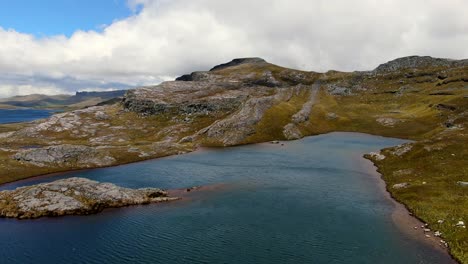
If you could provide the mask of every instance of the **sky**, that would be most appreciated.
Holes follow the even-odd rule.
[[[272,63],[287,67],[320,72],[332,69],[345,71],[370,70],[382,63],[402,56],[419,55],[458,59],[468,58],[468,1],[464,0],[238,0],[45,0],[38,1],[23,0],[0,0],[0,98],[34,93],[51,94],[69,94],[78,91],[125,89],[146,85],[153,85],[193,71],[209,69],[213,66],[240,57],[261,57]]]

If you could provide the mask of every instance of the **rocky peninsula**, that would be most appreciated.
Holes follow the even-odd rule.
[[[168,193],[160,189],[154,188],[132,189],[119,187],[110,183],[101,183],[83,178],[69,178],[48,183],[18,188],[16,190],[0,192],[0,217],[28,219],[51,216],[76,215],[84,215],[97,213],[106,208],[112,208],[170,201],[178,199],[174,197],[168,197]]]

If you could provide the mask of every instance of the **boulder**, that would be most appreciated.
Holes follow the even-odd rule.
[[[376,160],[379,161],[384,160],[386,158],[385,155],[384,155],[380,153],[374,152],[372,152],[368,154],[371,158]]]
[[[291,140],[299,139],[303,137],[302,133],[301,132],[297,127],[297,126],[291,123],[290,123],[283,128],[283,133],[286,139]]]
[[[460,181],[457,182],[457,183],[459,186],[468,187],[468,182]]]
[[[394,190],[395,189],[403,189],[409,187],[410,185],[409,183],[403,182],[405,183],[401,183],[395,184],[392,186]]]

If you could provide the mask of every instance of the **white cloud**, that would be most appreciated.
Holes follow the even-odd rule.
[[[416,0],[412,1],[398,0],[240,0],[236,1],[202,0],[128,0],[129,8],[140,11],[123,20],[117,21],[104,28],[102,32],[88,31],[77,31],[71,37],[59,36],[39,38],[13,30],[0,28],[0,73],[0,97],[29,92],[40,92],[55,93],[96,88],[109,89],[154,84],[191,71],[208,69],[213,65],[228,61],[236,57],[258,56],[280,65],[308,70],[323,71],[330,69],[347,70],[361,70],[372,69],[380,63],[398,57],[416,54],[456,58],[468,58],[468,17],[464,14],[468,7],[468,0]],[[50,90],[43,87],[55,87]]]
[[[2,95],[5,97],[9,97],[19,95],[41,94],[59,94],[64,93],[62,89],[54,86],[22,85],[1,85],[0,83],[0,91],[1,91],[0,95]]]

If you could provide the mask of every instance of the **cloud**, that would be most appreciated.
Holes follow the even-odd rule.
[[[468,7],[468,1],[460,0],[417,0],[413,1],[395,0],[240,0],[236,1],[200,0],[128,0],[128,7],[135,11],[133,15],[106,26],[101,32],[91,31],[76,31],[71,37],[53,36],[39,38],[10,29],[0,28],[0,73],[0,97],[28,92],[65,93],[88,89],[117,89],[158,83],[191,71],[208,69],[214,65],[228,61],[236,57],[260,56],[273,63],[289,67],[318,71],[333,69],[349,71],[371,69],[388,60],[407,55],[429,55],[439,57],[468,58],[468,17],[464,14]]]

